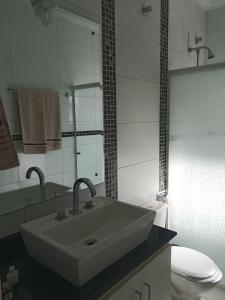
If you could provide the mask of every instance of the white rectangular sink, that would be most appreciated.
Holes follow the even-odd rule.
[[[3,193],[0,194],[0,215],[3,215],[11,212],[25,207],[29,205],[35,204],[43,200],[40,193],[40,185],[35,185],[33,186],[26,187],[19,189],[18,189]],[[55,198],[54,197],[55,195],[60,194],[66,191],[71,189],[72,188],[62,185],[51,182],[47,182],[46,185],[46,189],[47,199]]]
[[[83,211],[83,213],[75,216],[70,216],[66,219],[62,221],[55,220],[53,215],[46,216],[25,224],[21,225],[21,231],[29,254],[39,261],[58,273],[74,284],[80,286],[131,250],[147,239],[155,218],[155,212],[121,202],[108,199],[101,197],[95,198],[95,208]]]

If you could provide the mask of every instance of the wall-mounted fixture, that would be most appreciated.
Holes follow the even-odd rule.
[[[202,49],[206,49],[208,53],[208,57],[206,58],[210,59],[212,59],[216,56],[214,54],[208,46],[204,46],[204,45],[196,47],[193,47],[189,44],[191,44],[191,34],[192,33],[188,32],[188,52],[190,53],[194,51],[196,51],[197,57],[197,66],[199,66],[199,60],[200,52]],[[202,37],[200,36],[195,36],[195,38],[193,42],[196,44],[200,43],[201,41],[202,43]]]
[[[200,44],[198,43],[202,42],[203,38],[200,36],[195,36],[195,44]]]
[[[55,9],[59,6],[60,0],[31,0],[31,3],[33,7],[34,13],[37,17],[39,17],[43,26],[47,26],[50,24],[54,23],[54,13]]]
[[[199,58],[200,52],[202,49],[206,49],[208,52],[208,59],[212,59],[216,56],[214,54],[209,47],[205,46],[200,46],[198,47],[193,48],[189,47],[188,49],[188,53],[189,51],[190,53],[194,51],[196,51],[197,57],[197,66],[199,66]]]
[[[145,16],[146,17],[153,9],[151,5],[143,5],[141,9],[141,11],[144,17]]]

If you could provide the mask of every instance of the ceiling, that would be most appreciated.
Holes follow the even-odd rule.
[[[225,6],[225,0],[196,0],[196,2],[198,2],[205,10],[209,10],[217,8],[223,6]]]

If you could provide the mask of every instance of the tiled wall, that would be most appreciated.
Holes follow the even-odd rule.
[[[207,60],[207,63],[211,63],[224,62],[225,60],[225,7],[222,7],[217,9],[209,11],[207,14],[207,44],[211,49],[215,55],[214,59]]]
[[[104,107],[104,143],[105,165],[105,184],[106,196],[116,199],[118,198],[118,187],[117,164],[117,122],[116,124],[117,117],[116,106],[117,102],[116,95],[116,59],[115,36],[115,0],[102,0],[102,38],[103,72],[103,85]]]
[[[196,66],[197,62],[196,53],[188,53],[188,32],[190,32],[190,36],[191,46],[195,46],[194,39],[196,35],[203,37],[203,41],[196,46],[206,44],[206,12],[199,5],[195,0],[169,0],[169,70],[189,67]],[[200,60],[200,64],[205,64],[205,52],[201,50]]]
[[[169,105],[168,92],[169,88],[168,83],[168,34],[169,12],[169,0],[161,0],[161,14],[160,37],[161,42],[160,45],[160,131],[159,142],[160,140],[159,147],[159,191],[161,196],[166,196],[168,191],[168,120],[168,111]]]
[[[117,79],[117,109],[118,143],[118,184],[119,200],[141,205],[156,197],[158,191],[159,175],[159,113],[160,91],[160,1],[156,0],[147,1],[153,6],[153,11],[146,17],[142,15],[141,10],[142,3],[134,0],[116,0],[116,35]]]
[[[12,134],[20,134],[18,112],[15,96],[8,95],[7,86],[15,88],[20,86],[29,87],[46,88],[59,91],[61,95],[61,112],[62,132],[74,131],[72,108],[72,98],[64,97],[64,93],[69,91],[69,86],[101,80],[100,41],[100,31],[93,36],[90,29],[82,28],[62,17],[57,17],[55,24],[45,28],[41,24],[40,20],[34,16],[29,0],[0,0],[0,92],[6,111]],[[0,192],[33,183],[37,180],[31,181],[25,181],[25,173],[28,168],[33,165],[39,166],[44,172],[47,180],[71,186],[75,178],[76,160],[74,143],[75,137],[63,137],[62,142],[62,149],[55,151],[50,151],[45,155],[26,155],[19,152],[20,167],[0,172]],[[99,88],[78,92],[77,103],[77,130],[102,130],[102,96]],[[85,168],[89,168],[90,177],[97,183],[102,182],[104,165],[102,165],[103,153],[96,150],[103,147],[102,135],[93,137],[78,137],[78,148],[82,148],[82,153],[79,157],[78,162],[82,174],[85,175]],[[99,22],[100,11],[99,0],[92,6],[88,1],[88,10],[83,1],[70,1],[79,6],[74,7],[83,15],[91,16]],[[84,157],[88,155],[85,146],[87,144],[95,149],[95,161],[99,161],[98,165],[84,163]],[[18,141],[16,147],[20,150],[20,145]]]

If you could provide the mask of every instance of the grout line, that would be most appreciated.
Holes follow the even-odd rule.
[[[138,124],[136,125],[141,124],[145,124],[149,125],[147,124],[159,123],[159,120],[154,120],[156,121],[144,122],[146,121],[141,122],[143,121],[128,122],[117,122],[117,125],[133,125]]]
[[[160,80],[156,81],[150,80],[146,80],[142,78],[135,77],[131,77],[127,75],[124,75],[117,73],[116,77],[126,78],[128,79],[132,79],[138,81],[149,83],[158,84],[158,85],[160,84]]]
[[[152,81],[139,78],[132,77],[124,75],[117,74],[116,77],[118,78],[122,78],[131,80],[140,81],[146,83],[146,84],[149,83],[156,85],[160,85],[160,81],[156,82],[158,81]]]
[[[121,169],[124,169],[130,167],[139,165],[149,163],[150,162],[159,161],[159,157],[151,159],[150,160],[142,161],[132,164],[127,165],[120,167],[118,167],[119,171]]]
[[[158,41],[153,39],[153,38],[148,37],[133,30],[129,28],[124,26],[117,23],[116,26],[117,27],[119,27],[125,30],[138,36],[144,39],[152,42],[158,45],[159,47],[160,45],[160,37]],[[160,21],[159,23],[159,28],[160,26]]]

